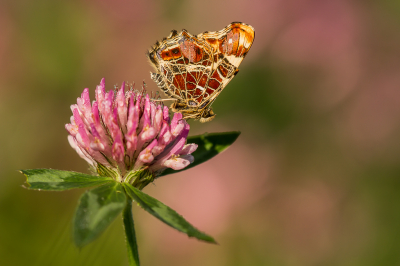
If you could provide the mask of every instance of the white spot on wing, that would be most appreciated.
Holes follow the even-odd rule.
[[[204,88],[198,85],[197,84],[196,89],[201,89],[199,90],[204,91]]]

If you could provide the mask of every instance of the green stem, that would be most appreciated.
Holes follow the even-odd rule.
[[[138,248],[136,240],[136,236],[134,228],[134,223],[132,213],[132,200],[128,195],[126,205],[123,211],[123,222],[125,231],[127,248],[128,254],[129,265],[132,266],[140,266],[138,250]]]

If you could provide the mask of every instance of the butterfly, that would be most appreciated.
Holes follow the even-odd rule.
[[[157,72],[151,74],[151,78],[165,94],[176,101],[171,105],[172,111],[182,113],[184,119],[192,118],[198,119],[202,122],[210,121],[216,116],[210,107],[217,97],[225,87],[239,71],[238,67],[248,52],[251,47],[255,37],[255,32],[252,26],[239,22],[233,22],[223,29],[215,32],[204,32],[196,36],[184,30],[179,33],[173,29],[170,35],[158,42],[148,51],[147,56]]]

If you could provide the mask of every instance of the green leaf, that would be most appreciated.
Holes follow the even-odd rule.
[[[26,176],[29,189],[45,190],[50,191],[59,191],[71,189],[76,188],[81,188],[99,185],[109,182],[114,180],[109,177],[94,176],[76,172],[58,170],[48,169],[27,169],[19,171]]]
[[[130,197],[134,200],[145,210],[157,218],[165,223],[181,232],[186,233],[190,237],[194,237],[200,240],[212,243],[217,243],[211,236],[201,232],[194,227],[189,223],[180,215],[173,210],[156,199],[144,193],[131,185],[127,183],[123,183],[125,190]]]
[[[231,131],[233,132],[213,133],[206,133],[202,135],[192,136],[187,138],[187,143],[194,143],[198,145],[197,150],[192,154],[195,158],[194,162],[185,168],[181,170],[166,169],[160,176],[164,176],[186,170],[196,166],[212,158],[227,149],[237,139],[240,134],[240,131]]]
[[[138,266],[140,265],[136,235],[134,227],[134,223],[132,213],[132,201],[130,197],[127,197],[126,204],[122,214],[124,227],[125,231],[126,240],[128,255],[129,266]]]
[[[96,239],[111,223],[119,214],[124,208],[126,204],[126,196],[120,183],[116,182],[113,182],[85,192],[81,197],[73,220],[73,236],[75,244],[79,247],[81,247]]]

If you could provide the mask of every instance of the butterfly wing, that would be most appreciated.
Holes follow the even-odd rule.
[[[249,25],[242,23],[238,22],[234,22],[229,25],[220,31],[214,32],[205,32],[197,36],[198,38],[203,40],[211,46],[214,52],[214,55],[221,59],[224,58],[228,60],[233,66],[238,67],[244,58],[247,54],[251,47],[255,37],[255,32],[253,27]]]
[[[148,55],[150,60],[156,68],[158,73],[152,74],[152,78],[167,95],[187,104],[192,107],[202,108],[210,104],[235,75],[238,71],[238,67],[252,45],[254,38],[254,30],[251,26],[237,22],[229,25],[222,30],[215,32],[207,32],[194,36],[184,30],[179,34],[174,30],[169,37],[158,43]]]

